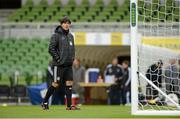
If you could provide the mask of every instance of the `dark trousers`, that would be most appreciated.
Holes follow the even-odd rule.
[[[52,105],[64,105],[65,103],[65,97],[64,99],[65,95],[65,87],[61,87],[57,89],[56,89],[53,94],[52,97]]]
[[[156,99],[154,98],[158,97],[158,92],[155,88],[148,84],[146,87],[146,98],[149,99]]]
[[[124,104],[122,105],[126,104],[126,95],[125,90],[118,85],[114,84],[115,85],[111,85],[109,89],[109,95],[108,93],[109,98],[108,96],[109,100],[108,98],[109,102],[107,102],[111,105],[117,105]]]

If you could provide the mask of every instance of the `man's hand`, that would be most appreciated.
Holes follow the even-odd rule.
[[[56,88],[60,86],[59,85],[57,82],[52,82],[52,86]]]
[[[55,58],[57,63],[60,63],[60,57],[57,57]]]

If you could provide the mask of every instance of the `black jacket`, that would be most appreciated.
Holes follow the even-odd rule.
[[[105,75],[114,75],[117,80],[116,81],[117,84],[121,86],[125,85],[124,84],[124,80],[125,82],[124,77],[123,70],[121,66],[119,65],[114,66],[111,64],[107,66]]]
[[[156,64],[154,64],[150,66],[146,72],[146,75],[147,79],[148,79],[153,82],[156,86],[161,87],[162,79],[162,69],[157,67]]]
[[[55,29],[55,33],[52,35],[49,46],[49,52],[53,59],[53,65],[62,66],[72,66],[73,61],[75,56],[75,52],[74,39],[73,35],[68,31],[63,30],[61,26],[59,26]]]

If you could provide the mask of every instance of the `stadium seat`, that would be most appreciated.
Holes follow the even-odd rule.
[[[97,0],[94,6],[92,7],[100,9],[100,11],[102,11],[104,6],[104,4],[103,0]]]
[[[26,86],[24,85],[16,85],[14,88],[14,93],[16,97],[25,97],[27,93],[26,94],[27,90],[26,92]]]
[[[33,6],[34,5],[32,0],[27,0],[24,6],[22,7],[25,8],[30,8],[30,10]]]
[[[3,97],[9,97],[10,95],[10,87],[7,85],[2,85],[1,83],[0,88],[0,98]]]
[[[77,21],[79,22],[92,22],[93,19],[92,16],[83,16],[80,18],[81,19]]]
[[[106,20],[106,16],[97,16],[97,18],[96,16],[94,21],[97,22],[105,22]]]
[[[178,7],[176,7],[172,10],[175,12],[172,12],[176,15],[179,15],[180,11],[180,8]]]
[[[77,7],[80,7],[85,8],[86,12],[90,6],[90,5],[88,0],[82,0],[81,5]]]
[[[69,0],[67,4],[63,6],[63,9],[67,9],[66,8],[73,10],[72,11],[75,9],[76,5],[76,1],[74,0]]]
[[[179,16],[174,16],[173,19],[174,22],[179,22],[180,20],[179,21]]]

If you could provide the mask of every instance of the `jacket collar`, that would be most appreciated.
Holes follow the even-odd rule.
[[[69,31],[70,30],[64,30],[60,25],[56,27],[55,32],[56,33],[62,33],[66,35],[68,35]]]

